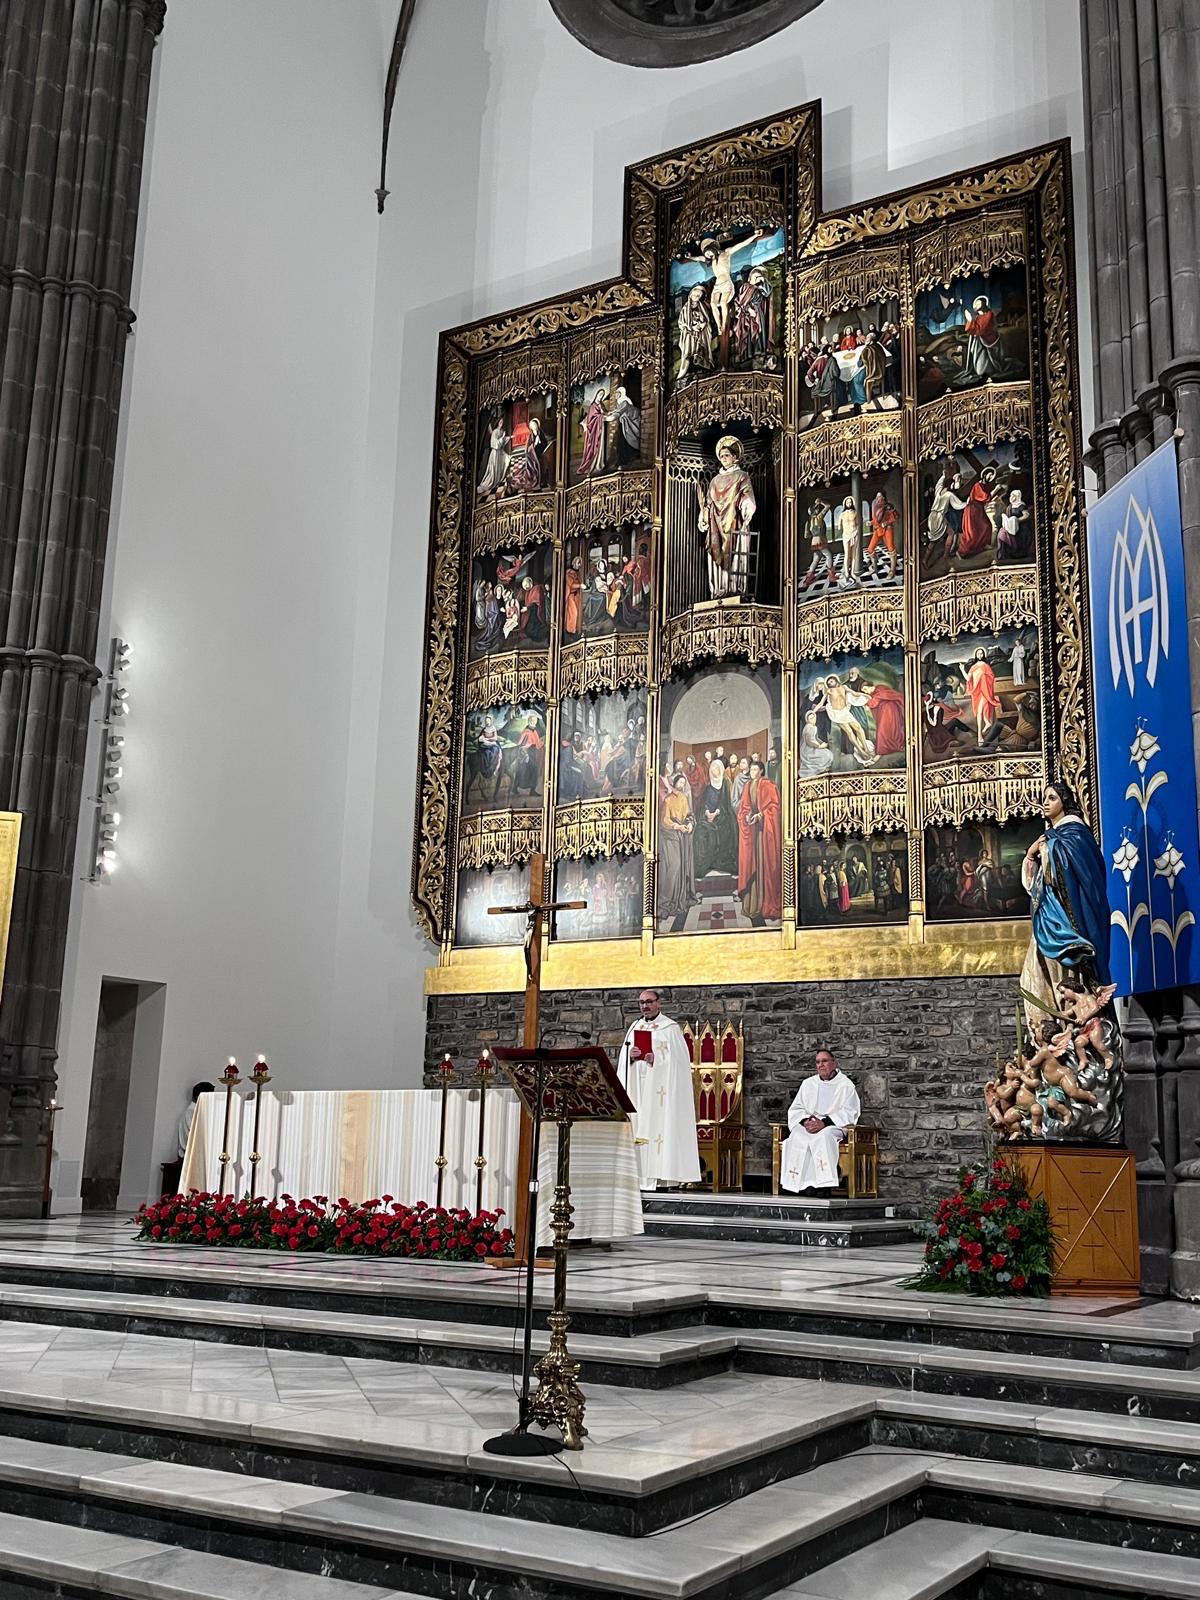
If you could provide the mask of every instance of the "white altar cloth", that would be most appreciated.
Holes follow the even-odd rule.
[[[441,1090],[297,1091],[266,1089],[262,1095],[257,1193],[268,1198],[325,1196],[359,1201],[388,1194],[405,1203],[436,1201]],[[576,1124],[571,1135],[573,1237],[603,1242],[641,1235],[643,1226],[637,1162],[630,1122]],[[520,1110],[514,1092],[506,1086],[487,1090],[483,1209],[502,1208],[511,1227],[516,1213],[513,1173],[518,1145]],[[448,1093],[443,1204],[475,1211],[479,1103],[477,1091],[454,1087]],[[216,1191],[221,1185],[225,1090],[200,1096],[183,1163],[181,1190]],[[230,1155],[223,1189],[241,1196],[249,1192],[254,1122],[253,1092],[235,1089],[231,1114]],[[538,1243],[548,1244],[557,1152],[557,1128],[544,1124],[539,1167]]]

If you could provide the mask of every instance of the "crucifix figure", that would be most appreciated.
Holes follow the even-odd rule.
[[[530,891],[528,900],[521,905],[488,907],[488,915],[521,915],[527,919],[524,949],[527,977],[525,995],[523,1035],[522,1043],[525,1048],[537,1048],[539,1044],[541,959],[546,916],[560,910],[586,909],[587,901],[558,902],[544,898],[545,858],[539,851],[530,858]]]
[[[586,909],[587,901],[559,902],[545,897],[544,889],[546,864],[544,855],[539,851],[530,858],[530,896],[524,904],[488,908],[488,915],[520,915],[527,918],[524,951],[527,977],[525,989],[522,1046],[528,1049],[538,1049],[540,1042],[541,957],[546,917],[560,910]],[[532,1126],[529,1116],[521,1116],[516,1181],[516,1210],[513,1265],[523,1265],[527,1225],[529,1188],[532,1160]]]

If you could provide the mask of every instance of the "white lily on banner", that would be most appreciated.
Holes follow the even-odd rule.
[[[1178,940],[1184,929],[1195,924],[1195,918],[1191,910],[1185,909],[1176,918],[1175,905],[1175,882],[1185,869],[1185,859],[1174,843],[1173,833],[1168,830],[1164,842],[1163,852],[1155,858],[1155,876],[1166,880],[1170,896],[1170,921],[1160,917],[1153,918],[1151,925],[1152,937],[1159,936],[1167,940],[1171,949],[1175,976],[1178,983]]]
[[[1139,852],[1127,828],[1122,835],[1122,842],[1112,857],[1113,870],[1121,875],[1125,883],[1126,907],[1124,911],[1113,909],[1110,913],[1111,926],[1118,927],[1124,932],[1127,942],[1129,958],[1130,984],[1134,982],[1134,936],[1139,922],[1151,914],[1147,902],[1139,901],[1135,907],[1132,902],[1131,879],[1140,862]]]
[[[1139,778],[1129,783],[1125,791],[1125,800],[1137,800],[1141,812],[1143,843],[1145,853],[1146,901],[1143,910],[1150,916],[1153,900],[1148,814],[1151,800],[1158,790],[1169,782],[1168,772],[1159,769],[1148,780],[1145,775],[1146,768],[1155,756],[1162,753],[1162,748],[1156,736],[1146,730],[1144,718],[1138,717],[1135,736],[1130,746],[1130,762],[1138,767]],[[1154,986],[1157,989],[1156,955],[1152,920],[1150,944],[1151,969]],[[1132,944],[1132,931],[1128,936]]]

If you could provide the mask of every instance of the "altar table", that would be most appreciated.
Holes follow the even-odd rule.
[[[267,1198],[325,1196],[359,1201],[388,1194],[405,1203],[436,1200],[441,1089],[354,1091],[294,1091],[266,1089],[262,1093],[257,1193]],[[573,1237],[605,1242],[643,1234],[637,1163],[631,1125],[626,1122],[577,1124],[571,1138]],[[483,1209],[504,1209],[510,1227],[516,1214],[514,1179],[521,1109],[511,1088],[496,1086],[486,1092]],[[476,1210],[479,1091],[454,1087],[448,1092],[443,1205]],[[224,1088],[200,1096],[182,1168],[181,1190],[215,1191],[220,1187],[225,1098]],[[230,1155],[223,1188],[239,1196],[249,1193],[254,1123],[253,1094],[235,1090],[231,1114]],[[557,1127],[544,1123],[539,1171],[538,1244],[548,1244],[557,1151]]]

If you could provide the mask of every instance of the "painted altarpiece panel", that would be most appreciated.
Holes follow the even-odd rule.
[[[556,868],[555,893],[559,901],[583,900],[587,902],[585,910],[556,912],[553,939],[560,942],[629,938],[641,933],[644,863],[639,854],[587,859],[560,858]]]
[[[834,213],[820,211],[816,104],[650,159],[627,170],[623,273],[609,282],[446,333],[441,343],[413,899],[454,986],[458,947],[480,942],[462,890],[545,849],[560,885],[618,863],[626,893],[599,892],[606,936],[635,943],[652,977],[656,948],[694,949],[694,974],[720,971],[718,929],[752,938],[773,973],[777,949],[806,971],[806,928],[828,934],[804,866],[834,858],[838,919],[906,924],[900,944],[915,952],[927,917],[964,925],[1012,918],[994,885],[929,898],[929,863],[971,859],[950,842],[992,830],[1000,857],[1031,816],[1044,772],[1060,771],[1091,808],[1090,709],[1085,663],[1068,147],[1060,143]],[[770,714],[725,747],[741,761],[754,755],[779,846],[759,900],[719,849],[686,898],[683,872],[671,907],[663,808],[681,783],[695,819],[697,775],[710,786],[715,736],[686,739],[672,723],[682,685],[727,675],[771,683]],[[645,698],[643,792],[564,800],[562,740],[582,701],[616,692]],[[995,676],[998,732],[951,728],[952,751],[931,750],[926,694],[964,711],[957,689],[925,682],[924,666],[947,671],[978,635]],[[536,564],[546,606],[526,606],[520,649],[492,650],[487,589],[516,558]],[[933,495],[946,473],[983,505],[988,548],[935,550],[929,526]],[[816,408],[810,374],[823,343],[843,345],[832,406]],[[579,981],[568,952],[601,935],[600,924],[556,933],[549,980]],[[595,536],[607,541],[605,591],[585,624],[581,594]],[[1024,648],[1027,684],[1006,687],[999,652]],[[722,471],[749,478],[753,507],[739,482],[710,491]],[[1016,749],[1024,718],[1037,722],[1036,748]],[[894,856],[905,902],[881,878]],[[633,871],[642,871],[640,918],[634,914]],[[832,560],[817,562],[817,520]],[[722,540],[707,539],[714,509]]]
[[[903,834],[801,841],[799,867],[799,919],[801,926],[845,927],[904,922],[909,914],[908,867],[908,838]]]
[[[778,672],[762,667],[704,670],[664,685],[661,698],[657,787],[659,858],[656,915],[662,933],[720,932],[777,925],[782,916],[782,835],[780,682]]]

